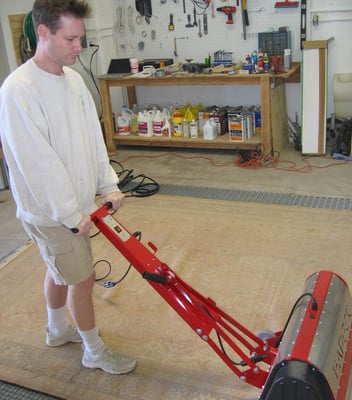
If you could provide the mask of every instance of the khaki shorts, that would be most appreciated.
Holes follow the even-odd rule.
[[[93,268],[93,260],[90,240],[89,235],[82,235],[78,236],[74,234],[67,228],[63,226],[47,227],[39,226],[35,226],[22,221],[24,228],[28,235],[37,245],[43,260],[47,267],[50,271],[57,285],[73,285],[84,281],[90,277],[94,271]]]

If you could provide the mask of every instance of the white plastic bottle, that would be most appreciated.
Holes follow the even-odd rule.
[[[146,110],[138,113],[138,132],[139,136],[148,137],[149,137],[153,136],[152,119],[151,115]]]
[[[167,108],[163,108],[162,113],[163,118],[165,118],[165,117],[169,119],[170,121],[171,115],[170,117],[170,112]]]
[[[285,49],[284,52],[284,70],[287,71],[290,69],[291,69],[292,63],[291,49]]]
[[[216,128],[216,124],[209,119],[208,119],[204,125],[203,128],[203,136],[204,140],[213,140],[217,137]]]
[[[194,119],[192,119],[193,120],[189,123],[190,137],[193,139],[198,138],[198,121]]]
[[[163,125],[161,129],[162,136],[170,138],[172,135],[172,131],[169,117],[164,117],[164,121]]]
[[[122,116],[118,116],[117,121],[117,134],[121,136],[125,136],[130,134],[130,120]]]
[[[122,109],[121,116],[125,119],[127,119],[129,123],[130,129],[129,131],[131,132],[132,128],[132,121],[133,111],[130,109],[125,105],[121,107],[123,108]]]
[[[157,110],[156,110],[154,115],[152,125],[153,123],[153,132],[154,136],[162,136],[162,127],[164,124],[164,120],[162,114],[162,113],[159,109]]]
[[[186,118],[184,118],[182,123],[182,127],[183,137],[185,138],[189,138],[190,134],[190,128],[189,123]]]

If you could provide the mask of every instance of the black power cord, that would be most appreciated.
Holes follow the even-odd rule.
[[[300,301],[306,296],[310,296],[313,302],[312,305],[312,310],[317,311],[318,309],[318,304],[316,299],[312,293],[306,292],[301,295],[296,301],[293,306],[284,328],[281,333],[276,340],[273,346],[274,348],[278,347],[285,333],[295,311]],[[231,359],[227,353],[223,344],[222,338],[220,334],[216,330],[216,333],[221,350],[231,363],[237,366],[241,366],[243,367],[248,364],[243,360],[238,362]],[[252,362],[257,363],[263,361],[267,356],[253,356],[250,358]],[[210,318],[215,319],[211,313],[204,304],[200,303],[198,305],[207,313]]]
[[[133,175],[133,169],[129,170],[123,168],[122,164],[114,160],[110,160],[110,162],[113,166],[116,173],[119,179],[118,186],[121,192],[125,194],[125,197],[147,197],[158,193],[160,189],[160,185],[153,179],[143,174]],[[119,170],[115,170],[117,166]]]
[[[311,297],[312,301],[313,301],[312,306],[312,310],[317,311],[318,309],[318,304],[316,299],[312,293],[306,292],[308,293],[303,293],[296,301],[293,306],[290,313],[285,325],[281,333],[277,338],[273,346],[275,348],[277,348],[281,342],[284,335],[290,322],[295,311],[299,303],[303,298],[307,296]]]
[[[105,280],[108,278],[112,271],[112,267],[110,262],[104,259],[101,259],[94,263],[93,268],[94,268],[100,263],[106,263],[108,266],[108,272],[104,275],[95,279],[95,282],[99,284],[101,283],[104,288],[112,288],[119,284],[120,283],[126,278],[132,267],[132,264],[130,264],[126,271],[121,278],[116,281],[109,280],[111,281]],[[140,241],[142,236],[141,232],[139,231],[133,233],[133,237],[134,236]]]

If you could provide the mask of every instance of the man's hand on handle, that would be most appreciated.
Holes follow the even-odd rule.
[[[124,197],[125,197],[123,193],[119,191],[111,193],[110,193],[102,198],[101,201],[102,204],[105,204],[109,202],[112,204],[112,209],[115,210],[116,210],[122,206],[124,201]]]
[[[114,210],[117,210],[119,208],[123,205],[124,197],[125,197],[123,193],[119,191],[111,193],[110,193],[102,198],[101,201],[102,204],[106,204],[108,203],[113,207],[110,207]],[[76,228],[72,228],[71,231],[77,235],[81,235],[88,234],[90,230],[93,226],[93,222],[91,221],[91,217],[88,215],[83,215],[83,216],[80,222],[77,226]]]

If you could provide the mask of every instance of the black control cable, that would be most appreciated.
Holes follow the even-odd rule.
[[[147,197],[158,193],[160,189],[160,185],[153,179],[143,174],[133,175],[133,169],[128,170],[123,168],[122,164],[114,160],[110,160],[110,164],[111,163],[119,179],[118,186],[121,192],[125,194],[125,197]]]
[[[289,324],[295,311],[298,306],[300,301],[305,297],[307,296],[311,297],[312,301],[312,310],[317,311],[318,309],[318,305],[317,301],[315,297],[312,293],[308,292],[306,292],[301,295],[296,301],[292,308],[288,318],[284,327],[281,333],[277,338],[273,346],[275,348],[277,348],[280,344]]]
[[[312,300],[312,310],[317,311],[318,309],[318,304],[316,299],[312,293],[307,292],[302,294],[296,301],[292,308],[289,316],[287,320],[284,328],[281,333],[278,337],[273,345],[274,348],[277,348],[281,342],[284,335],[295,311],[299,304],[302,299],[307,296],[310,296]],[[217,338],[222,351],[227,358],[228,358],[230,362],[237,366],[241,366],[243,367],[248,364],[243,360],[237,362],[230,358],[225,349],[221,335],[216,331]],[[257,363],[264,360],[267,357],[264,355],[262,356],[254,356],[250,358],[252,362]],[[211,313],[204,304],[200,303],[199,302],[199,306],[204,309],[204,311],[208,314],[211,319],[216,320]]]
[[[108,267],[108,272],[104,275],[95,279],[96,284],[100,284],[105,288],[112,288],[119,284],[120,283],[126,278],[130,271],[132,267],[132,264],[129,264],[129,266],[126,271],[121,278],[115,281],[111,280],[107,280],[107,279],[110,275],[112,271],[112,267],[110,262],[104,259],[101,259],[94,263],[93,268],[95,269],[96,266],[101,263],[106,263]],[[139,231],[137,231],[132,234],[140,241],[143,234]]]

